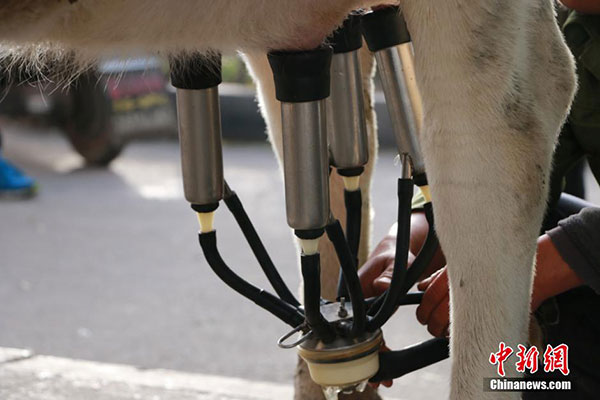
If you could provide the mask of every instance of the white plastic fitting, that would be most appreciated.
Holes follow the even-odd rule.
[[[215,212],[213,210],[212,212],[202,213],[197,213],[201,233],[206,233],[211,231],[214,230],[214,216]]]
[[[355,385],[363,381],[368,380],[376,374],[379,368],[379,356],[377,351],[364,357],[354,360],[338,363],[317,363],[306,360],[309,368],[310,375],[314,382],[322,386],[334,386],[345,387]]]
[[[342,177],[345,189],[348,191],[356,191],[360,189],[360,174],[359,176],[355,176],[347,177],[344,176]]]
[[[373,377],[379,369],[379,350],[383,340],[381,330],[365,334],[360,338],[352,339],[337,338],[334,342],[326,344],[314,339],[309,339],[298,347],[299,354],[307,363],[311,377],[314,382],[324,387],[330,387],[351,388]]]

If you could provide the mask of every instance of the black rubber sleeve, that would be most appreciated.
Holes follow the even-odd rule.
[[[344,196],[346,212],[346,232],[348,243],[352,255],[356,260],[358,257],[358,251],[360,242],[362,215],[362,198],[361,189],[354,191],[350,191],[344,190]]]
[[[410,289],[417,281],[429,265],[439,246],[439,242],[435,232],[433,212],[431,203],[426,203],[424,206],[424,210],[428,225],[428,233],[425,241],[416,257],[407,272],[405,282],[403,286],[402,293],[407,293]]]
[[[364,166],[360,166],[356,167],[342,168],[337,169],[337,173],[342,176],[347,177],[354,177],[360,175],[364,172]]]
[[[353,320],[350,332],[350,337],[358,337],[364,333],[366,324],[366,310],[364,301],[364,297],[358,276],[356,263],[345,238],[342,227],[338,220],[336,220],[325,228],[329,238],[334,246],[337,255],[341,265],[341,269],[345,280],[353,310]]]
[[[365,14],[362,18],[362,23],[363,33],[368,47],[370,51],[375,52],[387,48],[411,41],[410,35],[403,17],[399,8],[395,7],[383,7],[370,13]]]
[[[190,205],[192,209],[198,213],[207,213],[215,211],[218,208],[219,204],[217,201],[216,203],[206,204],[192,204]]]
[[[360,190],[352,191],[344,190],[344,196],[346,215],[346,236],[351,253],[356,266],[358,266],[358,251],[360,244],[362,213],[362,196]],[[343,272],[341,270],[338,283],[338,298],[344,297],[348,299],[348,291]]]
[[[227,189],[227,193],[224,197],[224,201],[227,207],[233,215],[253,252],[265,275],[275,291],[282,300],[296,307],[300,306],[299,302],[291,292],[281,277],[268,253],[244,208],[237,194],[233,191]]]
[[[449,357],[449,341],[445,338],[435,338],[397,351],[385,352],[379,353],[379,359],[380,367],[376,375],[369,380],[372,382],[377,382],[395,379],[407,374],[441,361]]]
[[[199,90],[214,87],[220,84],[222,80],[221,75],[221,54],[207,55],[196,53],[195,54],[170,58],[171,82],[175,88]]]
[[[420,187],[428,185],[428,179],[426,173],[421,173],[413,176],[413,178],[414,184]]]
[[[334,328],[331,325],[322,315],[320,309],[321,302],[320,273],[320,257],[318,253],[313,255],[301,255],[301,267],[304,284],[304,305],[306,321],[316,336],[321,340],[326,343],[333,341],[336,335]]]
[[[424,294],[424,292],[416,291],[418,292],[412,292],[408,293],[401,298],[398,304],[398,306],[409,305],[419,305],[421,302],[423,298]]]
[[[247,282],[230,269],[226,264],[219,253],[217,248],[216,231],[199,233],[198,237],[206,259],[210,267],[221,280],[230,287],[237,292],[271,313],[287,324],[293,327],[297,327],[304,322],[304,317],[300,311],[295,307],[283,301],[270,293],[258,288]]]
[[[324,228],[317,228],[313,229],[295,229],[294,232],[295,236],[299,238],[299,239],[303,239],[307,240],[316,239],[320,238],[324,233]]]
[[[373,331],[383,326],[395,311],[399,301],[404,295],[402,291],[405,281],[410,239],[410,226],[411,208],[413,189],[413,183],[412,179],[401,179],[398,179],[398,215],[396,245],[395,259],[393,273],[390,286],[386,291],[381,306],[375,313],[372,319],[367,322],[367,331]]]
[[[341,27],[337,30],[334,33],[329,41],[333,49],[334,53],[345,53],[360,49],[362,46],[361,16],[356,14],[351,14],[343,23]]]
[[[323,46],[316,49],[308,51],[273,51],[268,53],[268,60],[272,70],[274,78],[277,100],[284,102],[304,102],[321,100],[329,96],[330,92],[330,69],[332,56],[333,52],[331,46]]]

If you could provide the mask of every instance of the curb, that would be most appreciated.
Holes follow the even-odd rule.
[[[289,385],[227,377],[183,372],[161,369],[141,369],[131,366],[70,359],[52,356],[34,355],[29,350],[5,348],[0,348],[0,399],[7,400],[118,400],[234,400],[258,400],[293,399],[293,387]]]

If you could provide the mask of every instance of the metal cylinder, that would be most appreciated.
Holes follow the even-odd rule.
[[[308,51],[275,51],[267,54],[275,81],[276,97],[281,103],[282,116],[283,156],[287,219],[289,225],[294,229],[297,236],[303,239],[314,239],[321,236],[329,218],[329,195],[325,100],[330,94],[330,77],[332,48],[327,45]]]
[[[328,222],[329,212],[328,161],[325,110],[325,104],[324,100],[294,103],[282,102],[283,155],[287,219],[289,226],[296,230],[311,230],[324,228]]]
[[[198,90],[177,88],[177,108],[182,167],[185,197],[190,203],[198,205],[207,205],[218,203],[223,197],[224,182],[221,137],[221,125],[218,86]]]
[[[401,178],[404,179],[409,179],[411,178],[413,174],[409,156],[407,156],[409,155],[404,153],[400,155],[400,161],[402,170],[401,173]]]
[[[418,139],[422,118],[421,100],[414,76],[414,67],[412,63],[412,55],[411,42],[398,45],[380,50],[375,53],[379,74],[381,79],[387,106],[394,131],[399,152],[409,154],[412,161],[415,174],[424,173],[425,167]]]
[[[351,169],[364,166],[368,161],[368,142],[363,101],[362,79],[358,51],[339,53],[333,55],[331,70],[331,95],[326,99],[327,115],[327,131],[332,165],[339,169]]]

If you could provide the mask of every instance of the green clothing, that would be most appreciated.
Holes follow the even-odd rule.
[[[577,67],[578,83],[578,90],[569,115],[559,137],[559,142],[554,155],[553,171],[550,182],[550,190],[549,207],[553,207],[557,202],[564,185],[564,177],[583,157],[587,157],[589,164],[596,178],[600,182],[600,15],[585,15],[572,11],[563,26],[563,31],[568,45],[574,55]]]

